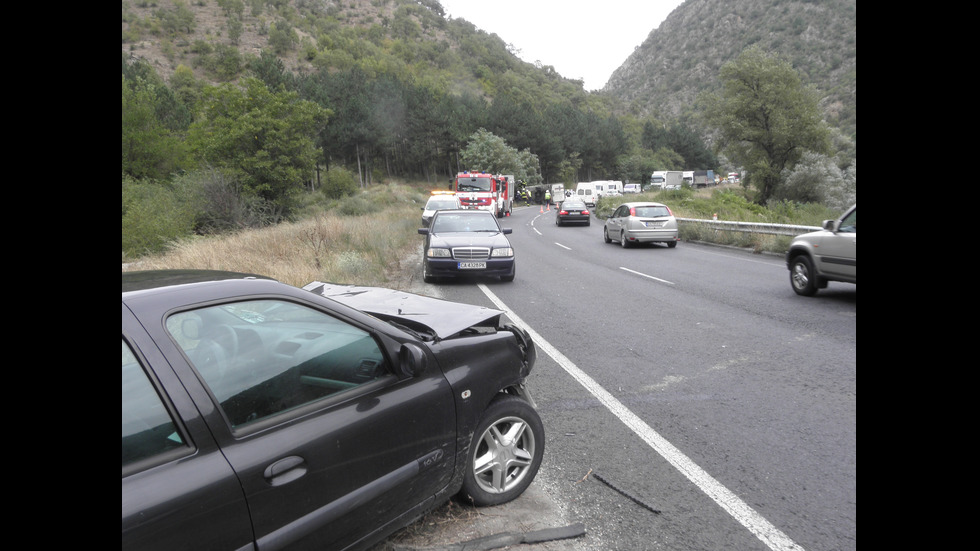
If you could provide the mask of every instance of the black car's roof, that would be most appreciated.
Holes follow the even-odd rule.
[[[443,300],[385,288],[344,285],[314,281],[301,288],[292,286],[261,275],[224,271],[192,270],[154,270],[156,271],[123,272],[122,302],[133,310],[144,312],[163,312],[178,306],[234,297],[275,294],[302,298],[318,295],[334,304],[333,308],[351,309],[346,315],[359,314],[398,320],[427,327],[440,339],[448,338],[470,327],[483,325],[496,326],[503,311]]]
[[[122,272],[122,292],[137,291],[177,285],[234,279],[272,279],[265,276],[255,274],[229,271],[209,270],[154,270],[127,272]]]

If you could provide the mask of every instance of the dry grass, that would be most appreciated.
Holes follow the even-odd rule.
[[[137,262],[122,266],[124,270],[181,269],[215,269],[261,274],[295,286],[301,286],[315,280],[337,283],[392,287],[402,289],[411,284],[419,254],[421,238],[415,230],[419,225],[420,208],[411,204],[393,204],[378,212],[357,216],[345,216],[321,211],[302,221],[225,235],[190,238],[173,244],[166,253],[144,258]]]

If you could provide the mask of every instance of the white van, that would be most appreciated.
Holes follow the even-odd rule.
[[[592,184],[595,190],[596,198],[600,198],[606,194],[608,181],[593,181]]]
[[[621,196],[623,192],[622,181],[615,181],[603,180],[601,181],[593,181],[592,183],[595,189],[596,198],[616,196]]]
[[[624,193],[624,189],[622,181],[606,181],[606,187],[607,195],[612,196],[620,196]]]
[[[596,201],[596,189],[592,182],[579,182],[576,187],[576,196],[584,201],[588,207],[595,207]]]
[[[625,184],[623,191],[624,194],[628,193],[632,193],[636,194],[641,193],[642,189],[640,184]]]

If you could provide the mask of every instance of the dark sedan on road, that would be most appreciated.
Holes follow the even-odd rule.
[[[475,210],[440,210],[435,213],[428,228],[419,228],[417,233],[426,236],[423,254],[423,281],[433,282],[440,277],[480,276],[498,277],[503,281],[513,281],[516,273],[516,263],[514,250],[505,235],[513,232],[511,228],[502,228],[491,211]]]
[[[559,226],[569,223],[584,223],[586,226],[591,224],[590,212],[584,201],[575,197],[571,197],[564,200],[557,209],[555,223]]]
[[[497,505],[522,495],[540,468],[545,442],[542,424],[524,384],[537,355],[527,331],[501,322],[501,311],[392,290],[312,282],[301,289],[258,276],[223,272],[159,271],[122,273],[122,548],[135,550],[311,548],[321,550],[366,549],[457,493],[478,505]]]

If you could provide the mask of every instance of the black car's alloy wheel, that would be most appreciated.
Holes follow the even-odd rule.
[[[532,406],[522,399],[511,395],[501,395],[490,404],[475,432],[468,459],[469,466],[464,476],[462,494],[478,506],[497,505],[508,502],[521,495],[533,480],[541,464],[544,450],[544,428],[539,416]]]

